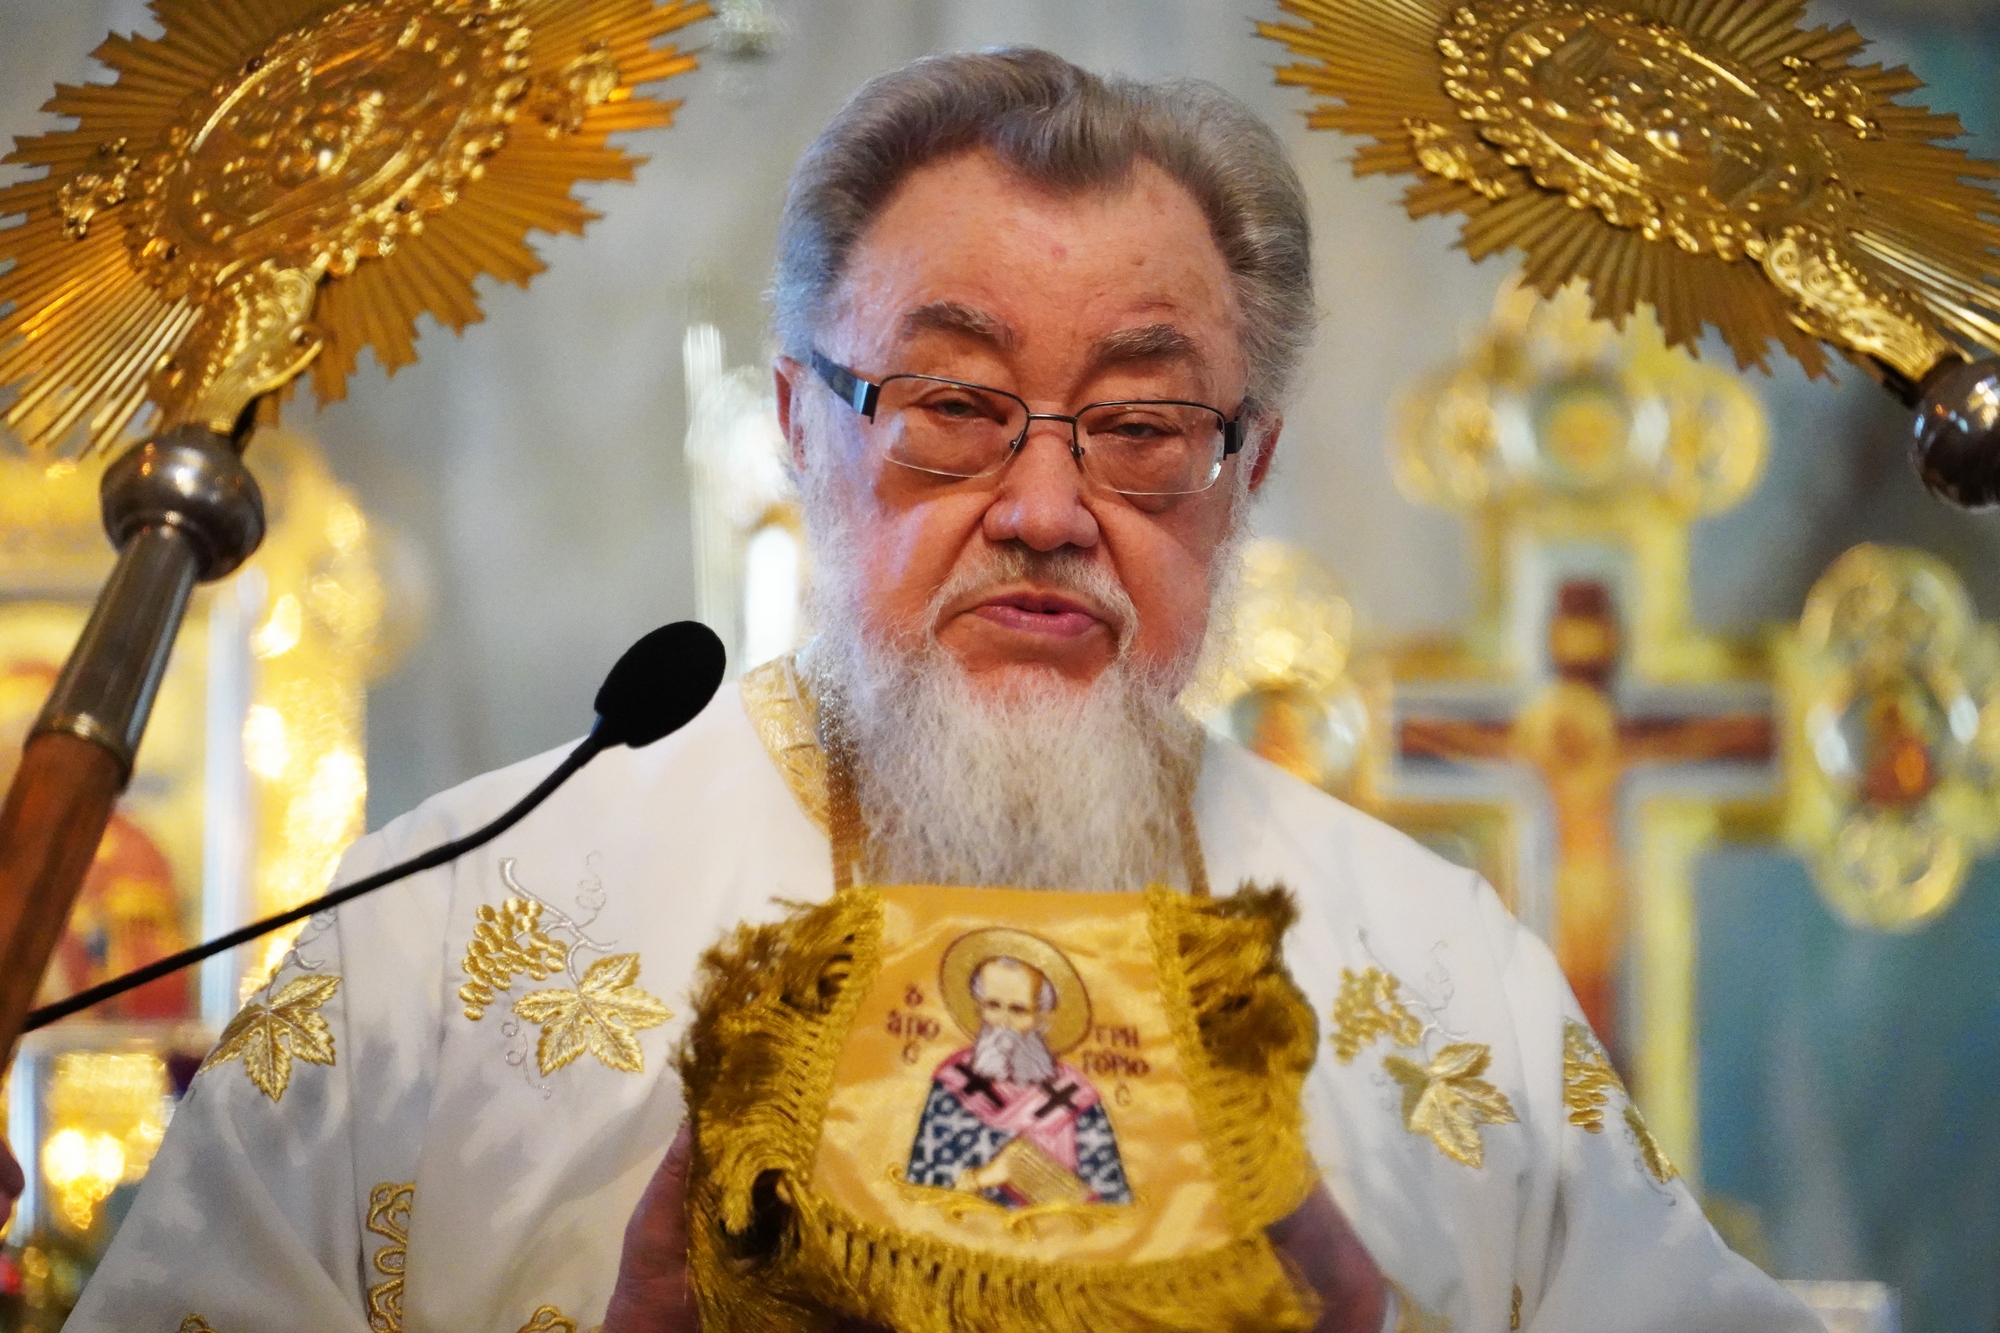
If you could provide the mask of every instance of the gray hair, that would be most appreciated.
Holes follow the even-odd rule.
[[[853,246],[902,181],[919,166],[961,152],[982,147],[1041,187],[1064,193],[1118,185],[1140,160],[1153,163],[1186,188],[1200,205],[1236,284],[1251,398],[1265,407],[1282,404],[1314,326],[1308,210],[1301,185],[1276,135],[1241,102],[1211,84],[1190,80],[1151,83],[1100,77],[1046,51],[1025,47],[927,57],[874,79],[857,92],[808,149],[794,169],[781,225],[772,298],[778,336],[788,354],[804,359],[846,269]]]
[[[1041,979],[1036,1000],[1038,1011],[1045,1014],[1053,1011],[1059,1002],[1059,996],[1052,983],[1030,964],[1008,956],[996,956],[980,964],[971,976],[970,989],[975,1000],[983,1002],[988,998],[983,978],[986,970],[995,964],[1008,964],[1018,969],[1032,973]]]

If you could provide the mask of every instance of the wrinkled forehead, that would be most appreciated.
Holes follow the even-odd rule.
[[[958,356],[1019,367],[1047,357],[1073,368],[1178,367],[1218,381],[1243,373],[1242,320],[1236,285],[1200,204],[1182,184],[1146,161],[1116,183],[1060,192],[1027,180],[988,155],[970,154],[924,165],[910,174],[884,205],[850,254],[826,332],[844,355],[883,366],[915,356]]]

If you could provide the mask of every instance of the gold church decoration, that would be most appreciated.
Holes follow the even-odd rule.
[[[1321,97],[1307,123],[1369,138],[1355,158],[1356,173],[1417,176],[1404,199],[1410,215],[1464,214],[1463,245],[1476,260],[1512,246],[1526,251],[1526,283],[1548,297],[1578,277],[1589,285],[1594,316],[1622,322],[1645,306],[1655,310],[1669,345],[1693,348],[1705,325],[1716,325],[1742,365],[1763,365],[1772,340],[1816,375],[1826,370],[1822,342],[1917,385],[1963,343],[2000,349],[1994,195],[1971,181],[2000,179],[2000,168],[1939,144],[1963,133],[1957,119],[1893,100],[1923,86],[1907,69],[1855,64],[1865,40],[1850,26],[1805,29],[1801,0],[1278,0],[1301,24],[1259,24],[1259,31],[1301,57],[1277,78]]]
[[[56,1056],[44,1098],[48,1129],[39,1154],[42,1177],[52,1194],[59,1223],[78,1236],[92,1231],[101,1205],[119,1185],[134,1183],[143,1177],[165,1135],[170,1093],[165,1062],[147,1051],[69,1051]]]
[[[1979,622],[1960,578],[1938,558],[1911,550],[1864,544],[1845,553],[1814,584],[1795,632],[1782,636],[1778,664],[1785,709],[1785,837],[1809,860],[1823,898],[1851,923],[1889,930],[1910,930],[1936,918],[1956,900],[1973,860],[2000,842],[2000,628]]]
[[[290,1083],[294,1058],[331,1068],[336,1062],[335,1037],[319,1009],[334,997],[340,985],[340,977],[307,974],[296,977],[272,995],[267,984],[263,999],[247,1001],[225,1028],[217,1044],[201,1064],[200,1072],[240,1058],[251,1082],[273,1102],[280,1101]]]
[[[675,106],[634,95],[633,88],[691,70],[694,58],[651,43],[708,13],[705,4],[618,0],[154,0],[160,38],[112,36],[95,54],[118,76],[114,83],[60,86],[45,110],[77,118],[76,127],[22,140],[6,161],[47,171],[0,191],[0,217],[23,213],[26,223],[0,233],[0,306],[0,384],[19,385],[5,423],[33,447],[57,448],[81,427],[89,449],[108,447],[150,401],[164,426],[195,424],[229,435],[245,405],[312,367],[321,404],[340,398],[364,346],[390,371],[414,360],[415,320],[424,313],[456,331],[481,318],[472,282],[483,273],[522,285],[542,267],[525,241],[528,231],[577,232],[594,216],[569,193],[580,180],[629,179],[635,160],[607,143],[609,134],[669,124]]]

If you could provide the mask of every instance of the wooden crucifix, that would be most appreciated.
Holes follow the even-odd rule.
[[[1405,715],[1398,725],[1398,749],[1405,758],[1516,764],[1533,771],[1547,790],[1556,826],[1553,939],[1554,950],[1593,1027],[1617,1055],[1620,1032],[1617,1009],[1618,965],[1624,954],[1626,891],[1618,824],[1620,792],[1627,774],[1636,766],[1714,762],[1769,763],[1773,756],[1773,721],[1766,713],[1622,712],[1612,686],[1619,658],[1620,622],[1610,589],[1600,581],[1578,580],[1559,584],[1548,626],[1548,654],[1554,677],[1510,717],[1498,720]]]

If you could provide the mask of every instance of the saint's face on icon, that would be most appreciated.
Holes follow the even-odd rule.
[[[995,928],[962,936],[946,952],[941,971],[944,999],[973,1042],[937,1065],[904,1175],[910,1184],[969,1192],[1010,1209],[1064,1203],[1130,1203],[1131,1195],[1107,1110],[1085,1074],[1057,1058],[1089,1029],[1088,999],[1074,967],[1053,945],[1023,932]]]

